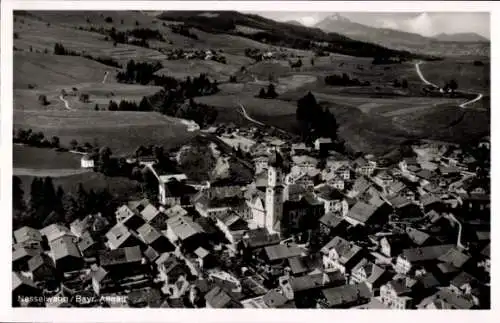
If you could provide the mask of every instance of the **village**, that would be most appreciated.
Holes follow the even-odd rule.
[[[431,142],[412,145],[407,157],[393,163],[368,155],[353,159],[336,152],[330,139],[318,138],[312,146],[299,141],[293,142],[255,128],[211,126],[201,136],[213,138],[213,148],[218,154],[219,180],[197,183],[181,173],[174,174],[163,171],[154,158],[142,158],[140,164],[154,174],[158,183],[158,199],[131,200],[115,209],[116,222],[111,223],[99,214],[90,214],[67,225],[52,224],[40,230],[25,226],[13,232],[13,275],[12,294],[14,306],[74,307],[248,308],[468,309],[489,308],[490,234],[489,162],[477,160],[489,154],[489,138],[485,138],[474,146],[462,146]],[[224,172],[233,151],[253,170],[254,178],[249,182],[232,179]],[[93,167],[93,160],[84,155],[81,167]]]

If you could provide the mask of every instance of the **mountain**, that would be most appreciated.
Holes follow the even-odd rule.
[[[289,47],[298,49],[313,50],[318,50],[354,56],[367,57],[383,56],[388,57],[414,58],[418,56],[422,58],[423,55],[415,55],[409,51],[390,49],[379,44],[357,39],[350,38],[337,32],[324,31],[318,28],[314,28],[277,21],[253,14],[248,14],[235,11],[165,11],[157,18],[170,21],[180,21],[186,27],[199,29],[208,33],[229,34],[250,38],[256,41],[272,45]],[[237,26],[244,26],[259,30],[260,31],[251,35],[239,33]]]
[[[304,26],[303,24],[296,20],[290,20],[283,22],[285,23],[298,26]]]
[[[490,42],[488,39],[475,33],[460,33],[450,34],[442,33],[432,37],[436,40],[444,42],[464,42],[473,43],[478,42],[476,43],[483,42]]]
[[[483,41],[480,45],[478,40],[473,40],[475,44],[471,43],[467,44],[465,39],[478,39],[475,37],[462,37],[462,42],[467,45],[457,47],[450,43],[453,41],[456,42],[459,40],[448,40],[444,41],[439,38],[435,38],[425,37],[419,34],[407,32],[386,28],[377,28],[350,21],[349,19],[338,14],[334,14],[317,23],[314,27],[320,28],[326,32],[333,32],[345,35],[347,37],[361,41],[379,44],[388,48],[419,53],[427,55],[450,56],[467,54],[468,56],[472,54],[489,56],[489,46]]]

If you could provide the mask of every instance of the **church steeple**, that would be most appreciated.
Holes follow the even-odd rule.
[[[271,155],[268,162],[268,185],[266,191],[266,206],[265,227],[271,232],[279,232],[280,226],[280,222],[282,217],[284,196],[283,193],[284,167],[284,159],[276,148]]]

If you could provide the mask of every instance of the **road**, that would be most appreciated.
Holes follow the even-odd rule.
[[[64,99],[65,98],[61,95],[60,94],[59,98],[62,102],[63,100],[66,109],[71,111],[73,110],[69,105],[68,101]]]
[[[107,70],[104,75],[104,77],[102,83],[103,85],[105,83],[108,75],[109,74]]]
[[[80,174],[87,173],[93,171],[90,169],[43,169],[21,168],[13,168],[13,174],[17,176],[24,176],[47,177],[62,177],[75,175]]]
[[[432,83],[426,79],[425,78],[421,72],[420,67],[420,65],[424,62],[420,61],[416,63],[415,64],[416,71],[422,81],[426,84],[434,87],[435,88],[442,90],[440,87],[433,83]],[[476,93],[474,94],[478,96],[477,97],[471,100],[465,102],[458,106],[461,108],[466,108],[466,106],[482,99],[484,95],[480,93]]]
[[[248,115],[244,107],[241,103],[238,103],[242,111],[242,115],[248,120],[259,125],[265,126],[265,124],[254,119],[249,116]]]

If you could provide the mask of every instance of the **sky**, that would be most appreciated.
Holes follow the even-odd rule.
[[[382,27],[420,34],[424,36],[433,36],[442,33],[454,33],[473,32],[490,39],[490,20],[489,13],[473,12],[456,12],[406,13],[354,12],[336,12],[340,15],[347,18],[352,21],[374,27]],[[308,26],[311,26],[328,16],[336,14],[332,12],[255,12],[255,13],[278,21],[296,20]]]

